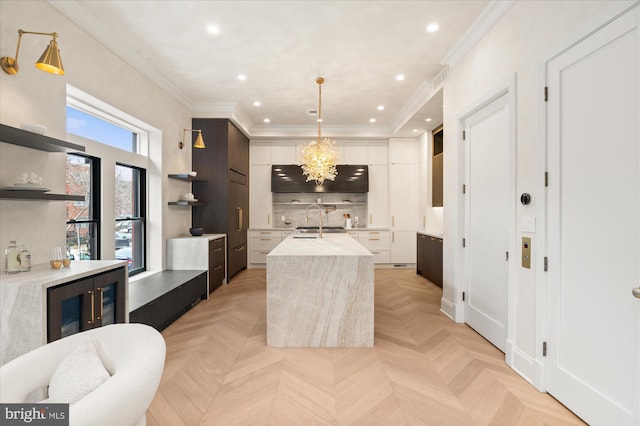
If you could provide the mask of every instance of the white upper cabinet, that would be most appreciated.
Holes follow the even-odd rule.
[[[379,142],[369,142],[368,147],[368,164],[373,165],[387,165],[388,161],[388,157],[387,148],[388,145],[386,141],[381,141]]]
[[[366,227],[371,228],[384,228],[388,227],[388,212],[389,208],[388,199],[388,178],[387,165],[369,165],[369,182],[368,205],[368,216],[366,219]]]
[[[344,155],[343,160],[339,162],[340,164],[359,165],[369,164],[368,157],[368,143],[360,141],[355,141],[351,142],[344,142]]]
[[[415,164],[417,161],[417,147],[418,143],[416,139],[389,139],[389,164]]]
[[[250,174],[250,207],[249,209],[250,213],[249,224],[251,228],[262,228],[271,227],[273,223],[272,212],[271,172],[271,165],[265,164],[252,164]]]
[[[261,141],[250,141],[250,164],[271,164],[272,158],[272,149],[271,142]]]
[[[293,141],[279,141],[277,142],[272,142],[271,150],[271,154],[272,164],[297,164],[297,149],[298,143]]]

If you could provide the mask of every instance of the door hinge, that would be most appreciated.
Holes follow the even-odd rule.
[[[544,88],[544,101],[547,102],[548,100],[548,88],[546,85]]]
[[[465,292],[462,292],[462,301],[465,301]]]
[[[507,251],[506,251],[505,255],[506,253],[505,260],[508,261],[509,261],[509,252]]]
[[[466,246],[466,240],[464,237],[462,240],[462,247],[465,248]]]
[[[547,343],[545,340],[542,344],[542,354],[545,358],[547,355]]]
[[[548,257],[545,256],[544,259],[544,271],[548,271]]]
[[[545,183],[545,187],[548,187],[549,180],[548,177],[548,172],[545,172],[545,179],[544,177]]]
[[[466,132],[467,131],[463,130],[462,135],[462,139],[463,141],[466,140]]]
[[[466,186],[464,183],[462,186],[462,193],[465,194],[466,192]]]

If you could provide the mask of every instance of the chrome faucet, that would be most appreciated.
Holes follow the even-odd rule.
[[[314,207],[318,209],[320,222],[319,229],[319,238],[322,238],[322,211],[320,207],[316,204],[310,204],[306,209],[306,213],[305,222],[308,222],[309,214],[309,208]]]

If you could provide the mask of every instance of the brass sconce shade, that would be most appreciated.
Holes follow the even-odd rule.
[[[15,59],[10,57],[4,57],[0,58],[0,67],[7,73],[12,75],[17,74],[19,69],[18,58],[22,35],[27,34],[45,35],[53,37],[49,44],[35,65],[39,69],[52,74],[60,75],[64,75],[64,71],[56,39],[58,34],[54,32],[52,33],[32,32],[19,29],[18,32],[19,36],[16,50]]]
[[[203,149],[206,148],[202,135],[202,130],[196,129],[183,129],[183,140],[186,139],[186,133],[189,132],[198,132],[198,135],[195,142],[193,146],[195,148]],[[179,141],[178,144],[179,149],[183,149],[184,145],[184,141]]]

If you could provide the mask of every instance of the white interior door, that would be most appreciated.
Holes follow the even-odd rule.
[[[510,229],[510,205],[515,201],[509,193],[511,189],[509,171],[510,163],[510,120],[508,95],[504,94],[468,117],[464,120],[466,161],[465,234],[465,277],[466,281],[465,314],[465,322],[504,352],[506,344],[507,328],[507,301],[509,270],[506,254],[509,249]]]
[[[640,69],[639,11],[637,7],[547,62],[547,72],[549,95],[547,106],[547,149],[549,181],[548,196],[548,255],[547,390],[587,422],[594,425],[640,425],[640,300],[632,295],[632,289],[640,286]]]

